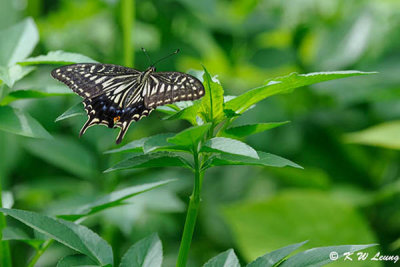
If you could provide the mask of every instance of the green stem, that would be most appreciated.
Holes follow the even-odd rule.
[[[124,65],[128,67],[133,67],[134,63],[134,55],[133,51],[134,51],[132,43],[132,31],[134,24],[135,13],[135,9],[134,0],[122,0],[120,13],[121,11],[122,27],[123,46],[124,58]]]
[[[176,267],[185,267],[187,260],[190,247],[195,226],[199,208],[200,204],[200,197],[202,181],[204,173],[201,169],[201,164],[199,164],[199,156],[197,150],[198,149],[194,149],[194,166],[195,178],[193,192],[191,196],[190,195],[190,200],[186,218],[184,229],[182,237]]]
[[[39,250],[38,249],[35,255],[29,263],[27,267],[34,267],[37,262],[41,256],[54,241],[53,239],[48,239],[50,240],[46,240],[42,245]]]
[[[5,241],[0,241],[0,266],[9,267],[13,266],[12,265],[10,250],[8,241],[4,240]],[[6,226],[6,221],[5,217],[3,213],[0,213],[0,240],[2,240],[2,232],[3,230]],[[0,175],[0,208],[2,208],[2,183],[1,179],[2,175]]]

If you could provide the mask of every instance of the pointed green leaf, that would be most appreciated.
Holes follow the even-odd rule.
[[[163,181],[139,185],[126,188],[112,192],[103,197],[102,197],[95,201],[74,209],[70,212],[62,215],[58,215],[57,217],[67,220],[74,221],[83,217],[97,213],[106,209],[114,207],[123,204],[123,201],[132,197],[159,187],[169,183],[175,180],[165,180]]]
[[[47,64],[64,64],[87,63],[96,63],[98,62],[86,56],[76,53],[71,53],[58,50],[59,51],[52,51],[50,52],[46,55],[42,55],[35,57],[28,58],[24,60],[19,61],[18,64],[23,65]]]
[[[141,240],[136,243],[132,246],[128,250],[123,257],[119,266],[122,267],[161,267],[162,263],[163,256],[162,249],[162,244],[157,234],[154,234]]]
[[[205,267],[240,267],[239,261],[232,248],[228,250],[219,254],[211,259],[206,263],[202,266]]]
[[[2,36],[2,40],[0,43],[0,66],[12,66],[17,62],[22,60],[29,56],[38,42],[39,40],[39,36],[37,28],[34,22],[31,18],[28,18],[8,28],[4,29],[0,31],[0,36]]]
[[[62,114],[56,118],[55,122],[66,119],[72,117],[80,115],[86,115],[83,105],[81,101],[70,108]]]
[[[225,130],[222,134],[225,136],[231,137],[242,138],[250,135],[255,134],[283,125],[289,123],[289,120],[284,122],[270,123],[266,123],[250,124],[239,126],[229,128]]]
[[[6,67],[0,66],[0,80],[4,82],[8,87],[12,88],[16,82],[24,77],[34,70],[35,70],[35,67],[23,67],[18,65],[14,65],[10,67]]]
[[[204,72],[203,77],[204,82],[203,82],[205,90],[205,95],[201,98],[200,105],[200,111],[206,122],[219,122],[224,115],[223,111],[224,97],[224,91],[220,83],[215,78],[214,80],[203,65]]]
[[[36,138],[52,139],[51,135],[43,128],[40,123],[33,118],[27,113],[19,109],[8,106],[0,106],[0,130],[1,130],[15,134]]]
[[[371,127],[361,131],[352,133],[345,135],[345,140],[350,143],[368,145],[400,150],[400,121],[390,121],[392,122],[387,122],[377,125]]]
[[[157,152],[142,155],[144,154],[135,155],[132,157],[122,161],[118,163],[109,169],[105,170],[105,172],[109,172],[117,170],[137,168],[141,168],[164,167],[174,167],[172,166],[185,167],[190,168],[190,167],[183,158],[173,153],[167,152]]]
[[[7,209],[1,208],[0,211],[22,222],[32,228],[40,232],[45,234],[68,247],[88,256],[101,265],[113,264],[113,255],[111,247],[107,243],[106,241],[85,226],[74,224],[74,223],[28,211],[13,209]]]
[[[270,96],[281,93],[288,92],[293,89],[304,86],[326,81],[344,78],[354,76],[374,74],[374,72],[348,71],[334,71],[330,72],[322,72],[303,74],[293,73],[287,76],[280,77],[269,80],[266,85],[253,89],[225,103],[225,109],[229,109],[240,114],[244,112],[253,105],[262,100]]]
[[[240,141],[234,139],[222,137],[214,137],[206,142],[203,146],[201,150],[203,151],[210,152],[220,152],[238,155],[244,156],[256,159],[260,159],[257,153],[253,148],[246,144]]]
[[[97,265],[95,261],[84,255],[80,254],[75,254],[77,255],[69,255],[64,257],[59,260],[56,267],[81,267],[79,266],[85,267],[100,266],[98,265]]]
[[[275,250],[264,255],[258,258],[254,261],[248,264],[246,267],[272,267],[276,264],[280,262],[285,258],[291,253],[306,243],[307,241],[299,243],[295,244],[294,244]]]
[[[211,159],[208,167],[214,166],[229,165],[250,165],[263,166],[278,167],[282,167],[289,166],[297,168],[303,168],[295,163],[291,161],[276,155],[260,151],[256,151],[260,159],[256,159],[245,156],[225,154],[221,154]]]
[[[168,138],[168,142],[181,146],[185,146],[190,147],[196,146],[200,140],[204,138],[205,135],[209,129],[212,123],[208,123],[200,126],[194,126],[184,130],[181,132],[176,134],[175,136]]]
[[[320,247],[307,250],[308,251],[301,252],[291,257],[278,266],[281,267],[302,267],[311,266],[315,267],[322,266],[331,263],[336,261],[330,259],[331,252],[336,252],[340,258],[345,257],[344,253],[348,252],[352,253],[371,247],[378,245],[376,244],[368,244],[366,245],[346,245],[338,246]],[[341,260],[335,260],[338,262]]]
[[[89,149],[84,146],[75,138],[60,136],[55,136],[54,139],[46,141],[34,140],[27,142],[26,147],[32,154],[54,165],[59,167],[72,174],[85,178],[90,178],[96,174],[96,167],[95,155]]]

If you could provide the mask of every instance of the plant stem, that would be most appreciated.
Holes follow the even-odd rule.
[[[121,11],[122,27],[123,49],[124,55],[123,53],[124,59],[124,65],[128,67],[133,67],[134,61],[134,55],[133,51],[134,51],[132,43],[132,31],[134,22],[135,14],[135,9],[134,0],[122,0],[120,13]]]
[[[41,256],[54,241],[53,239],[49,239],[44,242],[39,250],[38,249],[34,257],[32,258],[27,267],[34,267],[37,262]]]
[[[176,266],[179,267],[185,267],[187,260],[190,247],[195,226],[199,208],[200,204],[200,198],[202,181],[204,172],[200,170],[201,166],[199,163],[199,156],[197,150],[198,149],[194,149],[194,166],[195,178],[193,191],[191,197],[190,195],[190,200],[183,232],[179,251],[178,258]]]
[[[10,250],[8,241],[7,240],[1,241],[2,239],[2,232],[3,230],[6,226],[6,221],[5,217],[3,213],[0,213],[0,266],[7,267],[11,267],[12,265]],[[2,208],[3,207],[2,202],[2,175],[0,175],[0,208]]]

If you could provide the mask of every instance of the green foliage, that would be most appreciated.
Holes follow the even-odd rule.
[[[304,245],[307,241],[299,243],[290,245],[276,250],[265,254],[247,265],[247,267],[271,267],[279,263],[283,260],[290,254],[296,250],[300,247]]]
[[[132,197],[159,187],[174,180],[166,180],[163,181],[135,186],[129,187],[119,190],[112,192],[89,203],[85,204],[70,211],[70,212],[59,215],[56,217],[68,220],[75,221],[82,218],[99,212],[113,207],[126,204],[124,201]]]
[[[310,191],[308,192],[293,192],[289,191],[281,194],[269,200],[228,206],[224,208],[224,216],[229,227],[233,232],[235,239],[239,240],[240,250],[246,259],[251,260],[255,258],[262,253],[265,249],[270,250],[277,246],[281,246],[305,239],[311,236],[314,238],[306,245],[309,249],[316,243],[324,245],[328,245],[334,239],[337,243],[341,244],[350,242],[355,239],[362,243],[375,243],[376,239],[368,226],[356,210],[347,203],[333,198],[326,199],[323,194]],[[350,264],[356,266],[364,266],[364,262],[351,262]],[[316,217],[315,210],[318,210],[318,215],[325,219],[321,221]],[[349,225],[357,228],[356,232],[349,228]],[[323,231],[327,226],[332,232]],[[282,231],[287,234],[281,235]]]
[[[76,251],[86,255],[94,260],[101,265],[113,265],[113,259],[112,248],[99,236],[86,227],[70,222],[53,218],[36,213],[27,211],[12,209],[2,209],[0,211],[22,222],[36,230],[47,235],[48,237],[52,238]]]
[[[237,140],[228,138],[220,137],[214,137],[206,142],[202,150],[204,151],[213,152],[219,152],[238,155],[246,156],[252,158],[259,159],[259,157],[257,153],[253,148],[242,142]]]
[[[399,25],[396,1],[342,1],[339,5],[313,0],[306,4],[292,1],[192,1],[178,0],[169,2],[136,1],[133,6],[135,17],[127,15],[132,9],[122,8],[118,1],[87,0],[83,1],[26,1],[26,5],[12,1],[0,0],[0,145],[1,149],[0,178],[13,194],[17,208],[48,212],[58,218],[78,221],[93,229],[113,246],[117,265],[123,252],[144,234],[157,231],[165,244],[164,254],[158,249],[155,258],[164,260],[163,265],[173,265],[180,229],[183,201],[178,198],[186,195],[190,182],[187,178],[188,172],[174,166],[190,169],[203,181],[201,211],[198,217],[201,227],[197,229],[188,265],[199,266],[221,251],[233,246],[242,263],[258,258],[248,266],[264,264],[263,259],[274,259],[290,266],[327,265],[327,254],[322,247],[298,253],[291,260],[289,253],[301,244],[286,245],[308,239],[308,248],[339,242],[345,244],[381,242],[380,250],[387,254],[396,254],[399,247],[398,178],[398,128],[395,121],[399,118],[398,44],[397,38]],[[156,66],[161,71],[199,69],[201,62],[210,69],[197,76],[202,77],[207,94],[199,101],[188,101],[157,108],[167,121],[160,123],[157,113],[131,127],[125,139],[133,141],[118,148],[112,147],[112,130],[94,126],[79,142],[76,134],[86,115],[81,105],[66,87],[51,82],[49,64],[68,64],[82,62],[99,62],[132,65],[141,70],[149,66],[146,57],[137,49],[146,47],[153,60],[179,47],[182,53]],[[0,253],[6,251],[5,240],[10,240],[11,249],[26,255],[35,252],[29,265],[46,266],[55,266],[58,256],[69,252],[40,236],[32,237],[16,228],[12,217],[8,216],[11,225],[4,229]],[[99,265],[98,261],[91,256],[80,254],[62,257],[57,266]],[[357,69],[378,70],[380,74],[329,82],[319,85],[315,82],[366,74],[355,71],[302,74],[314,70]],[[7,257],[2,257],[2,266],[26,266],[26,262],[13,253],[15,262],[4,263]],[[226,215],[228,207],[238,208],[249,220]],[[178,182],[168,185],[156,181],[167,176],[179,178]],[[231,249],[218,259],[223,263],[236,257]],[[30,18],[11,26],[27,14],[35,17],[39,30]],[[184,119],[194,127],[179,132],[185,124]],[[135,193],[155,189],[159,183],[163,188],[139,195]],[[264,210],[253,210],[257,203],[265,204]],[[339,252],[352,249],[348,247],[331,247]],[[290,92],[290,94],[259,101],[273,95]],[[374,145],[374,149],[345,143]],[[132,196],[134,203],[129,207],[126,198]],[[121,22],[120,9],[124,11],[125,22]],[[259,256],[280,246],[287,247]],[[293,124],[270,123],[289,120]],[[257,242],[255,231],[263,242]],[[20,246],[21,241],[31,246]],[[304,170],[294,162],[302,163]],[[226,233],[226,224],[232,232]],[[100,172],[110,167],[106,174]]]
[[[9,106],[0,106],[0,129],[8,132],[25,136],[37,138],[41,138],[50,139],[51,135],[33,118],[25,112],[19,109]]]
[[[250,124],[233,127],[227,129],[221,134],[224,136],[236,138],[240,138],[247,137],[247,136],[255,134],[278,127],[285,124],[289,123],[287,120],[286,122],[268,123],[264,123]]]
[[[333,263],[329,256],[332,251],[337,252],[340,257],[344,257],[344,253],[353,253],[376,245],[373,244],[371,245],[351,245],[335,246],[314,248],[297,254],[291,257],[278,266],[284,267],[305,266],[323,266],[329,263]],[[364,267],[364,262],[360,265]]]
[[[36,142],[28,141],[26,148],[33,154],[40,158],[73,174],[83,178],[96,176],[95,166],[96,164],[93,153],[87,149],[74,139],[62,136],[55,136],[52,140],[46,141],[40,141]]]
[[[226,251],[221,253],[208,261],[208,262],[203,265],[203,267],[214,267],[225,266],[240,267],[239,261],[233,250],[234,249],[230,249]]]
[[[14,87],[15,83],[36,69],[34,67],[25,65],[48,64],[62,64],[84,62],[96,62],[85,56],[74,53],[68,53],[61,51],[50,52],[46,55],[31,58],[27,58],[33,51],[39,40],[38,30],[32,18],[28,18],[10,27],[0,31],[0,36],[4,36],[0,45],[0,105],[0,121],[0,130],[6,131],[14,134],[36,138],[49,138],[50,134],[42,127],[40,123],[28,114],[23,111],[7,105],[14,101],[32,98],[38,98],[56,95],[63,95],[63,92],[48,92],[44,89],[38,90],[31,88],[23,90]]]
[[[74,255],[68,255],[59,260],[56,267],[62,267],[81,266],[98,266],[95,261],[91,260],[91,259],[84,255],[78,254]]]
[[[39,40],[39,36],[38,31],[34,22],[31,18],[28,18],[19,23],[15,25],[0,31],[0,36],[3,36],[2,41],[0,44],[0,66],[12,67],[18,62],[25,59],[33,50]]]
[[[351,133],[345,134],[345,141],[356,144],[361,144],[382,147],[391,149],[395,149],[400,150],[400,140],[399,136],[400,128],[400,121],[392,121],[376,125],[358,132]]]
[[[121,261],[120,267],[161,267],[162,263],[162,246],[161,242],[159,238],[156,234],[150,236],[141,240],[136,243],[126,252]]]

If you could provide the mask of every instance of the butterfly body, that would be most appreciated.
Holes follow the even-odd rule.
[[[117,65],[107,64],[84,63],[64,66],[53,70],[51,74],[56,79],[64,83],[80,96],[84,98],[83,103],[86,111],[88,115],[88,119],[80,131],[80,137],[91,126],[98,124],[105,125],[111,128],[119,127],[121,130],[116,141],[117,144],[121,142],[132,121],[138,121],[143,117],[147,116],[158,106],[185,100],[194,100],[204,96],[204,88],[201,82],[193,76],[184,73],[176,72],[155,72],[153,65],[143,72],[130,68]]]

